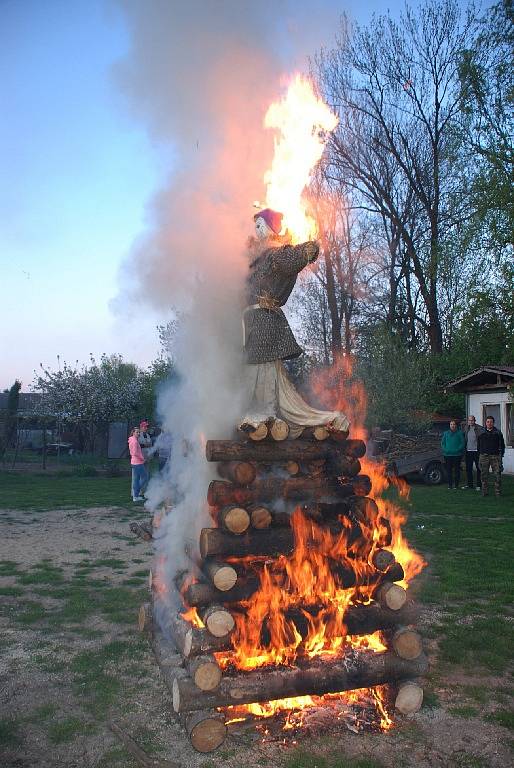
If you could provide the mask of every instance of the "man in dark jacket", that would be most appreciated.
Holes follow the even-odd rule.
[[[488,480],[489,468],[493,472],[495,495],[500,497],[501,487],[501,481],[502,461],[505,451],[505,443],[502,433],[494,427],[494,417],[490,416],[486,418],[486,429],[478,436],[478,442],[479,462],[481,474],[482,486],[482,496],[488,496]]]
[[[480,492],[481,486],[481,474],[479,465],[478,442],[478,437],[485,430],[482,426],[476,423],[476,416],[470,415],[467,420],[467,424],[463,425],[462,429],[464,434],[465,442],[465,462],[467,477],[467,486],[462,487],[473,489],[474,485],[473,480],[473,465],[476,466],[477,477],[476,490]]]

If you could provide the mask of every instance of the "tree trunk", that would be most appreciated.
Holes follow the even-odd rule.
[[[390,652],[380,653],[354,651],[341,659],[320,661],[316,659],[297,667],[281,668],[269,667],[247,672],[241,672],[233,676],[224,676],[218,688],[210,692],[200,692],[190,678],[177,675],[173,682],[173,707],[176,713],[255,702],[264,702],[289,697],[324,694],[370,687],[425,674],[428,668],[426,656],[420,656],[414,661],[402,659]]]

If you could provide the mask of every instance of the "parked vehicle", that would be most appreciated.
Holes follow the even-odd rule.
[[[413,436],[396,434],[391,430],[374,433],[373,438],[370,442],[371,457],[379,461],[385,461],[387,474],[391,476],[421,478],[427,485],[438,485],[446,479],[444,461],[440,445],[440,434],[432,431],[420,436]]]
[[[425,483],[429,485],[437,485],[442,483],[446,478],[443,456],[440,450],[429,450],[427,451],[417,452],[405,457],[396,459],[388,463],[387,468],[388,474],[401,477],[405,477],[417,475],[422,478]]]

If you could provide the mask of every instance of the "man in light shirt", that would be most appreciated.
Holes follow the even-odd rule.
[[[465,440],[465,462],[467,478],[467,485],[462,488],[474,489],[473,474],[473,467],[475,464],[477,476],[476,490],[481,491],[481,474],[479,466],[478,441],[478,437],[485,430],[482,426],[476,423],[476,416],[470,415],[467,420],[467,424],[463,425],[463,429]]]

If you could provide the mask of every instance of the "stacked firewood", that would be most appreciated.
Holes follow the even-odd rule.
[[[155,651],[165,681],[172,693],[173,709],[183,723],[195,748],[206,753],[222,744],[226,731],[223,714],[218,708],[304,695],[321,695],[390,683],[397,684],[395,703],[399,712],[410,713],[420,708],[423,692],[416,680],[428,670],[420,636],[412,627],[418,612],[399,583],[405,575],[390,549],[391,529],[388,519],[381,518],[375,501],[367,495],[371,489],[370,478],[360,473],[360,459],[365,453],[365,444],[359,440],[334,440],[327,434],[306,436],[294,441],[267,434],[264,440],[232,441],[207,441],[207,461],[218,463],[218,474],[223,479],[210,482],[207,499],[215,526],[201,530],[198,559],[188,572],[176,573],[174,590],[158,596],[154,590],[153,607],[142,606],[139,627],[152,629]],[[232,650],[236,641],[235,616],[245,611],[245,602],[260,588],[259,563],[294,552],[295,542],[290,513],[299,506],[306,516],[338,537],[344,528],[349,537],[361,537],[372,519],[380,535],[378,544],[369,541],[369,558],[365,574],[360,576],[347,564],[335,560],[329,563],[335,581],[344,590],[364,584],[372,590],[372,602],[350,606],[343,617],[348,635],[368,635],[382,629],[388,639],[388,651],[378,653],[358,649],[337,658],[298,658],[294,666],[267,666],[248,671],[219,667],[215,654]],[[309,625],[299,605],[298,616],[293,617],[297,631],[305,638]],[[195,612],[200,621],[187,620]]]

